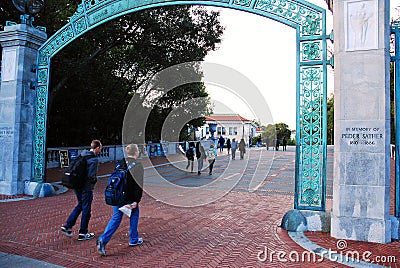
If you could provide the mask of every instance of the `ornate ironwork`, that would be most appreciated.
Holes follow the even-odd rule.
[[[324,183],[324,148],[323,143],[324,119],[323,115],[324,103],[323,68],[318,66],[316,67],[302,67],[300,73],[301,80],[300,87],[300,108],[299,129],[301,134],[298,155],[299,153],[299,177],[301,180],[297,186],[298,194],[301,198],[297,201],[301,204],[306,204],[309,206],[319,206],[324,202],[325,190],[323,187]]]
[[[61,49],[94,27],[125,14],[149,8],[171,5],[209,5],[246,11],[260,15],[280,22],[296,29],[298,47],[297,56],[297,130],[296,179],[295,208],[319,210],[325,210],[326,142],[326,77],[327,69],[326,36],[325,10],[319,7],[302,0],[192,0],[186,1],[170,0],[83,0],[69,22],[43,44],[38,53],[38,79],[36,113],[34,136],[35,142],[33,168],[33,180],[43,181],[45,161],[45,149],[47,102],[51,58]]]

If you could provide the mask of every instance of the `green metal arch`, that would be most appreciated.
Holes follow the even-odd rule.
[[[326,28],[326,17],[325,10],[317,6],[302,0],[193,0],[189,1],[171,0],[83,0],[76,12],[71,16],[70,21],[52,36],[39,48],[37,63],[36,107],[35,113],[33,159],[32,164],[32,181],[43,181],[45,172],[46,134],[47,108],[51,58],[67,45],[90,30],[106,22],[129,13],[157,7],[177,5],[202,5],[222,7],[253,13],[282,23],[296,29],[297,41],[297,108],[296,139],[298,144],[296,150],[296,169],[295,208],[317,210],[325,210],[326,152],[326,95],[327,67],[329,63],[327,59]]]

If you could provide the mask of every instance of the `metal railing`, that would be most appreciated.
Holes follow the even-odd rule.
[[[160,143],[156,143],[140,144],[138,145],[140,152],[140,157],[152,157],[161,156],[184,153],[187,147],[189,142],[162,142]],[[84,150],[88,150],[91,148],[84,146],[80,147],[64,147],[48,148],[46,154],[46,167],[51,168],[62,167],[61,163],[62,159],[68,157],[68,162],[72,160],[80,154]],[[102,149],[99,156],[99,162],[102,163],[113,161],[121,160],[124,156],[124,147],[121,145],[105,145]],[[207,151],[212,141],[207,140],[202,142],[204,147]]]

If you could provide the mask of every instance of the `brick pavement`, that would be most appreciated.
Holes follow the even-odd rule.
[[[162,203],[145,194],[141,203],[141,215],[139,223],[139,229],[145,241],[142,245],[132,248],[127,245],[129,225],[127,218],[123,219],[120,227],[107,246],[107,257],[102,257],[97,254],[94,241],[77,241],[77,226],[74,230],[72,239],[63,236],[59,229],[75,205],[75,196],[71,190],[66,193],[53,197],[14,202],[0,203],[0,251],[28,257],[67,267],[305,267],[346,267],[325,259],[321,262],[290,262],[287,255],[283,256],[281,252],[301,254],[304,250],[290,239],[287,232],[278,227],[284,213],[293,208],[293,197],[285,195],[238,192],[233,191],[213,203],[199,207],[187,208],[176,207]],[[104,179],[96,185],[94,197],[90,230],[98,236],[102,233],[112,213],[111,207],[104,204],[103,191],[105,184]],[[361,252],[372,251],[371,259],[378,256],[395,256],[400,259],[399,241],[384,245],[351,241],[347,241],[348,246],[345,251],[357,250]],[[307,231],[306,235],[309,239],[325,248],[337,249],[337,241],[327,234]],[[258,260],[259,253],[264,251],[266,246],[268,255],[267,260],[263,262]],[[105,174],[114,164],[104,164],[98,174]],[[392,267],[400,266],[399,260],[394,263],[385,264]],[[279,261],[278,257],[283,257],[287,262]]]

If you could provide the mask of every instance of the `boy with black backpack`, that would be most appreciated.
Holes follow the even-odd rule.
[[[128,158],[122,160],[117,164],[120,169],[129,169],[126,175],[126,188],[125,200],[121,205],[113,206],[113,215],[105,229],[104,233],[99,237],[96,244],[98,253],[103,256],[106,256],[106,252],[105,248],[114,233],[115,233],[121,222],[124,214],[120,209],[123,206],[129,206],[131,210],[130,223],[129,246],[134,246],[142,244],[143,240],[140,236],[138,231],[139,209],[139,202],[141,201],[143,190],[143,183],[144,169],[141,163],[137,159],[139,156],[139,150],[137,144],[131,144],[126,147],[125,151]]]
[[[82,187],[76,188],[74,190],[78,203],[68,218],[65,224],[61,227],[61,231],[68,237],[72,237],[72,227],[74,226],[79,215],[82,213],[80,227],[79,231],[78,240],[81,241],[92,239],[95,235],[88,232],[88,226],[91,215],[91,206],[93,198],[93,190],[95,185],[97,181],[97,176],[98,166],[99,162],[96,156],[101,153],[102,145],[99,140],[92,140],[90,150],[86,150],[81,153],[80,157],[85,158],[86,162],[86,171],[81,179],[83,182]]]
[[[187,163],[186,169],[188,169],[190,165],[191,167],[191,172],[193,172],[194,158],[195,153],[194,152],[194,144],[195,143],[191,142],[189,143],[189,147],[186,152],[186,156],[188,160],[188,165]]]

